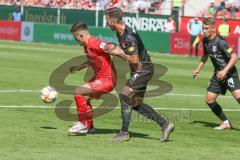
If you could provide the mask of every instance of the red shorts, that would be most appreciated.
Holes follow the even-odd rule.
[[[91,95],[91,97],[98,99],[99,99],[101,95],[107,93],[111,92],[114,88],[116,84],[116,81],[113,80],[109,78],[96,78],[98,79],[94,79],[87,83],[91,88],[93,92]]]

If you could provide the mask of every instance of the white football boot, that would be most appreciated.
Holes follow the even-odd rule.
[[[92,128],[81,130],[80,129],[79,134],[93,133],[97,132],[96,131],[96,129],[94,127]]]
[[[74,123],[74,124],[69,130],[69,134],[72,135],[82,134],[91,133],[95,133],[95,129],[94,127],[90,128],[87,128],[84,124],[80,122],[78,122]]]
[[[226,122],[222,122],[219,126],[214,128],[216,130],[220,130],[231,129],[232,127],[231,123],[228,121],[224,121]]]
[[[70,134],[77,134],[82,130],[86,130],[87,129],[85,125],[84,124],[80,122],[75,122],[77,123],[73,123],[75,124],[68,130]]]

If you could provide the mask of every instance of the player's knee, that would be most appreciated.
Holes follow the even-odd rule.
[[[79,88],[75,88],[74,91],[74,95],[76,96],[80,96],[81,94]]]
[[[120,93],[120,94],[125,95],[130,97],[131,93],[132,95],[134,91],[133,90],[133,89],[127,86],[124,86]]]
[[[92,89],[85,86],[78,86],[80,87],[76,87],[74,90],[74,95],[85,95],[85,96],[90,94],[91,92],[92,94]]]
[[[132,108],[132,107],[130,103],[130,98],[127,96],[123,94],[119,94],[119,96],[121,104],[121,110],[122,116],[123,116],[131,112]]]
[[[207,96],[205,99],[205,103],[208,104],[206,105],[214,103],[216,100],[212,98]]]
[[[143,102],[143,97],[137,96],[135,97],[133,97],[131,102],[132,102],[133,107],[136,107],[142,104]]]

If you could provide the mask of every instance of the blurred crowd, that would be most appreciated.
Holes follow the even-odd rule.
[[[233,19],[240,18],[240,0],[223,0],[219,3],[217,4],[213,2],[209,5],[208,12],[207,14],[203,15],[204,16],[212,16],[218,18],[229,18]]]
[[[118,7],[122,8],[125,12],[132,12],[137,13],[135,12],[152,13],[160,13],[163,7],[167,4],[171,5],[172,0],[0,0],[0,4],[15,5],[33,6],[40,7],[60,8],[69,9],[79,9],[94,10],[99,9],[97,10],[102,10],[113,7]]]
[[[190,0],[0,0],[0,4],[9,5],[27,6],[44,7],[56,8],[71,9],[75,9],[94,10],[98,9],[99,10],[104,10],[108,8],[115,7],[119,7],[125,12],[153,14],[159,14],[170,15],[172,14],[171,10],[176,7],[174,7],[174,2],[181,1],[181,6],[184,6]],[[208,16],[212,16],[218,18],[235,18],[240,19],[240,0],[213,0],[211,4],[207,7],[203,13],[199,13],[204,17]]]

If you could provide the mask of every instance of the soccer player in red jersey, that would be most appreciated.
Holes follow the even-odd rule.
[[[113,45],[91,35],[86,24],[82,22],[77,22],[72,26],[71,31],[74,37],[79,44],[84,47],[84,51],[87,58],[86,62],[79,65],[70,67],[69,70],[72,75],[76,71],[80,70],[87,67],[91,67],[94,71],[94,75],[89,82],[74,89],[74,98],[77,106],[78,116],[79,121],[72,126],[69,130],[69,134],[77,134],[94,132],[95,130],[93,126],[93,113],[92,108],[90,103],[90,99],[93,98],[98,99],[103,94],[112,91],[116,84],[117,77],[115,67],[113,63],[109,54],[107,54],[107,50]]]

